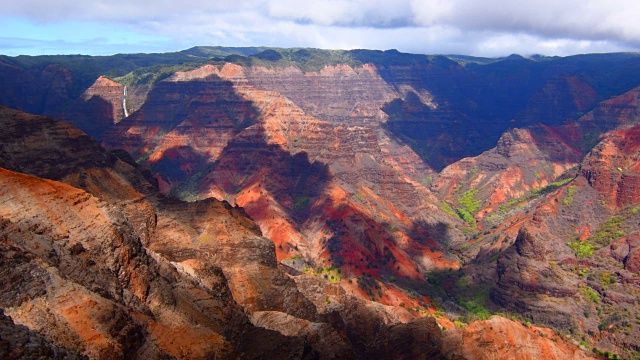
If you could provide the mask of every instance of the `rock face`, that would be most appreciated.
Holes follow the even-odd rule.
[[[490,295],[493,301],[524,316],[533,322],[547,324],[591,340],[592,347],[628,356],[636,350],[629,346],[638,336],[631,315],[637,310],[635,273],[637,272],[638,222],[637,192],[632,179],[637,164],[635,146],[637,125],[607,133],[602,141],[592,149],[584,159],[580,169],[571,182],[526,205],[527,211],[514,216],[477,241],[479,256],[487,256],[488,249],[496,249],[496,245],[489,245],[488,240],[493,238],[497,232],[510,232],[516,240],[500,252],[495,263],[495,276],[485,271],[484,276],[497,281]],[[488,265],[481,262],[472,268],[479,270]]]
[[[69,70],[56,63],[50,63],[45,65],[28,68],[8,62],[2,61],[0,64],[0,79],[2,79],[3,86],[2,105],[11,107],[34,113],[50,114],[59,108],[73,97],[71,89],[73,81],[73,77]]]
[[[570,322],[572,318],[571,314],[579,312],[579,307],[573,302],[578,292],[577,284],[573,276],[558,272],[548,264],[552,262],[560,262],[573,255],[563,243],[547,238],[543,240],[540,236],[547,236],[528,228],[523,228],[519,232],[512,248],[501,256],[497,262],[498,283],[493,295],[493,300],[506,307],[517,308],[526,316],[541,321],[535,317],[543,318],[546,323],[559,327],[569,328],[574,324],[562,324],[566,322]],[[521,299],[530,293],[535,299]],[[545,301],[545,296],[553,298],[555,301]]]
[[[586,354],[577,347],[563,342],[561,338],[546,329],[531,327],[525,327],[520,324],[501,317],[494,316],[486,321],[472,323],[465,327],[446,331],[443,339],[445,356],[452,359],[506,359],[510,358],[527,359],[592,359],[597,357]]]
[[[101,140],[104,132],[125,117],[124,108],[123,109],[124,87],[120,84],[115,82],[105,77],[101,76],[75,101],[55,114],[58,117],[77,127],[82,129],[94,139]]]
[[[640,160],[639,156],[640,144],[640,125],[628,129],[615,131],[595,147],[585,159],[584,164],[581,169],[581,173],[595,190],[602,194],[604,201],[611,205],[619,208],[640,202],[640,195],[637,190],[640,185]]]
[[[3,314],[5,313],[0,313],[0,355],[4,359],[75,359],[87,359],[85,357],[72,350],[60,347],[53,344],[41,335],[24,326],[16,325],[11,318]]]
[[[398,97],[398,92],[393,86],[384,80],[376,67],[370,64],[354,68],[347,65],[327,66],[317,72],[304,72],[294,67],[278,70],[273,70],[260,67],[252,67],[241,71],[247,84],[259,89],[278,92],[292,101],[310,115],[337,125],[364,125],[370,123],[378,123],[385,120],[386,116],[381,110],[385,104]],[[411,88],[407,85],[403,91],[408,92]]]
[[[116,126],[106,142],[111,147],[122,146],[137,158],[141,158],[157,175],[161,189],[187,199],[217,197],[242,206],[261,228],[263,233],[275,241],[278,259],[301,255],[319,265],[336,266],[354,276],[391,272],[418,279],[425,269],[457,267],[456,260],[442,254],[442,243],[460,236],[453,230],[450,235],[436,229],[449,218],[432,204],[436,199],[417,180],[431,171],[409,148],[396,142],[379,126],[363,126],[368,120],[354,120],[353,125],[335,124],[312,117],[279,93],[256,89],[253,83],[260,74],[274,76],[265,69],[246,69],[236,65],[228,64],[221,68],[209,65],[192,71],[177,73],[149,92],[147,101],[140,110]],[[338,70],[360,81],[372,81],[372,69],[354,69],[344,67]],[[288,70],[295,81],[317,76],[325,80],[336,77],[332,70],[325,73],[304,75],[298,71]],[[411,244],[406,241],[410,235],[423,237],[420,244]],[[382,216],[388,226],[373,219]],[[411,161],[422,165],[406,166]],[[169,120],[165,114],[175,114]]]
[[[447,202],[459,206],[460,198],[463,193],[474,190],[474,198],[482,201],[474,218],[481,226],[486,214],[498,211],[500,206],[513,199],[520,198],[532,190],[547,186],[564,173],[578,166],[582,155],[581,151],[570,145],[567,139],[554,128],[542,125],[521,129],[514,129],[504,133],[498,142],[496,147],[476,157],[463,159],[443,169],[432,184],[431,189]],[[489,227],[497,225],[500,220],[488,218],[485,225]]]

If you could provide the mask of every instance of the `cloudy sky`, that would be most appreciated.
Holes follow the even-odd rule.
[[[198,45],[303,47],[334,49],[396,49],[406,52],[434,54],[464,54],[480,56],[502,56],[514,53],[524,54],[565,55],[584,53],[624,51],[640,51],[640,2],[636,0],[542,0],[528,1],[504,0],[193,0],[1,0],[0,21],[0,55],[79,54],[105,55],[117,53],[177,51]]]

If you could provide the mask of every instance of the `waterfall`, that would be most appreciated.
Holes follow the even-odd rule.
[[[124,86],[123,100],[123,104],[124,116],[125,118],[129,116],[128,113],[126,105],[126,104],[127,86]]]

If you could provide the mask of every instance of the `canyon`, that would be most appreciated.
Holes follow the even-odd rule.
[[[597,358],[603,356],[633,358],[640,355],[638,231],[640,120],[638,113],[640,74],[637,54],[601,54],[556,58],[512,56],[500,59],[414,55],[395,51],[290,49],[230,49],[201,47],[164,57],[159,54],[93,59],[89,57],[0,57],[0,77],[5,85],[0,91],[0,167],[3,312],[0,354],[26,356],[19,341],[4,334],[29,332],[33,351],[50,357],[129,358],[489,358]]]

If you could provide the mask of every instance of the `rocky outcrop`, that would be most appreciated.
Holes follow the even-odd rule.
[[[633,272],[637,271],[635,265],[637,209],[632,206],[620,207],[607,201],[608,192],[590,184],[586,177],[582,174],[566,185],[533,202],[530,208],[517,219],[512,219],[512,226],[520,229],[512,246],[497,257],[495,275],[486,274],[476,276],[497,279],[490,298],[496,303],[514,311],[533,322],[546,324],[582,337],[585,342],[596,348],[629,357],[634,351],[629,345],[637,335],[635,327],[630,325],[625,314],[635,309]],[[479,271],[486,266],[479,264],[472,269]],[[616,137],[617,131],[606,136]],[[490,233],[487,240],[496,235]],[[599,145],[593,153],[598,153]]]
[[[120,84],[103,76],[101,76],[76,100],[55,113],[56,117],[60,118],[81,129],[95,139],[99,141],[102,139],[103,133],[125,117],[123,106],[124,87]]]
[[[147,96],[147,100],[141,108],[109,132],[104,141],[109,147],[126,149],[137,161],[144,161],[162,180],[160,184],[163,190],[170,191],[176,184],[187,180],[217,158],[227,143],[237,132],[253,123],[258,115],[257,111],[249,101],[235,93],[231,83],[214,74],[209,76],[189,81],[178,75],[161,82],[151,90]]]
[[[457,206],[461,195],[467,191],[472,190],[476,192],[474,198],[482,201],[474,217],[480,224],[488,213],[497,212],[500,206],[511,200],[522,197],[532,190],[547,186],[564,173],[578,165],[582,155],[580,151],[572,146],[553,128],[541,125],[520,129],[514,129],[504,133],[494,148],[476,157],[463,159],[443,169],[430,188],[443,199]],[[490,221],[488,227],[497,225]]]
[[[631,234],[631,235],[614,240],[610,246],[611,256],[617,261],[625,265],[625,269],[633,273],[637,273],[640,272],[640,234]]]
[[[267,69],[248,69],[227,63],[223,68],[210,65],[191,71],[177,73],[155,88],[140,111],[117,125],[110,146],[122,145],[137,157],[143,150],[150,154],[146,163],[156,171],[162,189],[186,199],[217,197],[242,206],[261,228],[263,233],[275,242],[278,259],[302,255],[316,264],[343,266],[349,273],[377,272],[373,265],[380,261],[389,271],[420,279],[420,269],[457,266],[454,258],[444,255],[439,245],[446,241],[442,233],[430,230],[447,218],[431,203],[437,201],[418,180],[430,172],[428,166],[405,145],[399,143],[378,125],[335,125],[310,116],[289,99],[276,92],[256,89],[248,78],[247,72]],[[194,104],[186,114],[176,113],[171,123],[164,121],[159,113],[165,114],[178,103],[164,101],[178,92],[182,103]],[[155,127],[161,127],[168,133],[162,137],[149,137],[139,150],[128,148],[128,141],[138,134],[152,134]],[[238,111],[238,125],[219,117],[216,113]],[[419,246],[406,241],[408,234],[425,237]],[[372,220],[376,216],[383,216],[390,225],[382,226]],[[207,89],[197,92],[180,88],[197,86]],[[206,98],[208,109],[200,99],[209,92],[217,94]],[[420,254],[417,261],[411,258],[411,252]],[[454,239],[458,235],[454,229],[448,236]],[[341,208],[352,209],[347,217]],[[249,121],[246,115],[249,111],[255,117]],[[329,220],[329,227],[319,225]],[[210,121],[211,128],[202,121]],[[402,231],[388,231],[396,227]]]
[[[37,66],[26,67],[10,62],[0,61],[0,75],[3,85],[1,100],[2,105],[38,114],[52,114],[74,97],[73,85],[75,80],[69,70],[56,63],[49,63]]]
[[[134,170],[135,164],[126,153],[105,151],[98,143],[86,134],[67,123],[48,117],[34,116],[3,107],[0,110],[1,123],[0,165],[5,168],[45,178],[64,181],[88,191],[99,197],[110,197],[114,199],[129,199],[141,196],[135,193],[147,194],[155,190],[154,180],[143,172]]]
[[[573,344],[564,342],[562,338],[547,329],[532,327],[526,327],[516,322],[493,315],[488,321],[476,321],[464,327],[445,331],[443,339],[444,353],[447,358],[463,360],[464,359],[508,359],[512,358],[525,359],[597,359],[598,357]]]
[[[540,232],[532,233],[532,229],[522,229],[518,234],[512,249],[504,253],[497,261],[497,274],[498,280],[496,288],[492,295],[492,299],[499,304],[508,308],[512,308],[529,318],[562,328],[567,328],[574,326],[571,314],[579,311],[572,298],[578,294],[577,281],[574,277],[559,271],[548,264],[552,262],[560,262],[571,255],[564,244],[555,239],[543,238]],[[553,297],[553,301],[545,300]]]
[[[581,173],[595,190],[602,194],[604,201],[611,205],[619,208],[640,202],[640,156],[640,125],[628,129],[616,131],[610,134],[588,154],[581,169]]]
[[[259,89],[277,92],[291,100],[311,116],[327,121],[333,124],[352,125],[360,125],[380,123],[385,120],[386,116],[381,110],[384,105],[399,96],[397,90],[382,78],[377,68],[369,63],[362,66],[353,68],[347,65],[327,66],[316,72],[304,72],[294,67],[283,69],[267,69],[263,67],[253,67],[241,70],[246,83]]]
[[[257,229],[235,234],[231,229],[244,229],[233,222],[251,222],[243,212],[210,200],[198,203],[196,209],[183,203],[164,204],[160,206],[159,239],[173,238],[181,241],[161,242],[154,241],[148,246],[176,264],[184,271],[193,274],[207,284],[206,269],[218,265],[222,267],[235,299],[251,314],[251,320],[254,325],[277,331],[287,336],[302,336],[325,357],[351,358],[424,356],[438,354],[440,331],[434,321],[424,319],[404,325],[402,319],[380,305],[360,300],[347,294],[340,287],[309,275],[298,274],[294,279],[282,272],[275,261],[275,248],[272,242],[260,237]],[[230,209],[234,218],[222,217]],[[227,232],[218,225],[214,227],[203,224],[222,224]],[[372,327],[379,329],[372,332]]]
[[[0,356],[4,359],[67,359],[71,360],[87,358],[72,350],[67,349],[53,344],[40,334],[31,330],[27,326],[16,325],[11,318],[6,316],[2,310],[0,310]]]
[[[223,273],[216,267],[207,269],[206,286],[190,274],[178,272],[168,261],[148,253],[140,240],[147,242],[156,236],[155,221],[158,215],[141,194],[125,199],[122,192],[118,198],[102,192],[100,185],[88,186],[95,195],[63,183],[39,178],[2,169],[0,175],[3,202],[0,206],[3,273],[2,307],[18,323],[43,334],[55,344],[76,350],[93,358],[143,358],[167,356],[201,358],[210,356],[235,357],[242,353],[249,357],[264,353],[271,353],[279,357],[302,357],[306,350],[302,339],[292,339],[252,326],[233,299]],[[20,143],[24,134],[8,130],[22,121],[32,124],[32,139],[41,139],[52,131],[58,131],[59,136],[49,146],[59,146],[58,162],[86,135],[68,126],[51,119],[20,114],[20,119],[9,115],[4,123],[6,144]],[[76,179],[72,173],[83,173],[87,159],[78,158],[67,166],[71,176],[61,176],[73,183]],[[24,159],[38,152],[23,141],[22,152],[10,147],[11,159]],[[117,173],[118,167],[110,168],[125,185],[127,178],[137,179],[131,174]],[[98,148],[88,159],[97,160],[109,154]],[[177,342],[172,335],[176,330],[190,335]],[[55,162],[55,152],[40,163]],[[43,172],[31,164],[29,171],[33,173]],[[66,141],[60,129],[75,130],[67,133]],[[138,170],[128,165],[134,176]],[[37,126],[41,121],[48,125],[41,128]],[[108,171],[110,163],[102,164]]]

